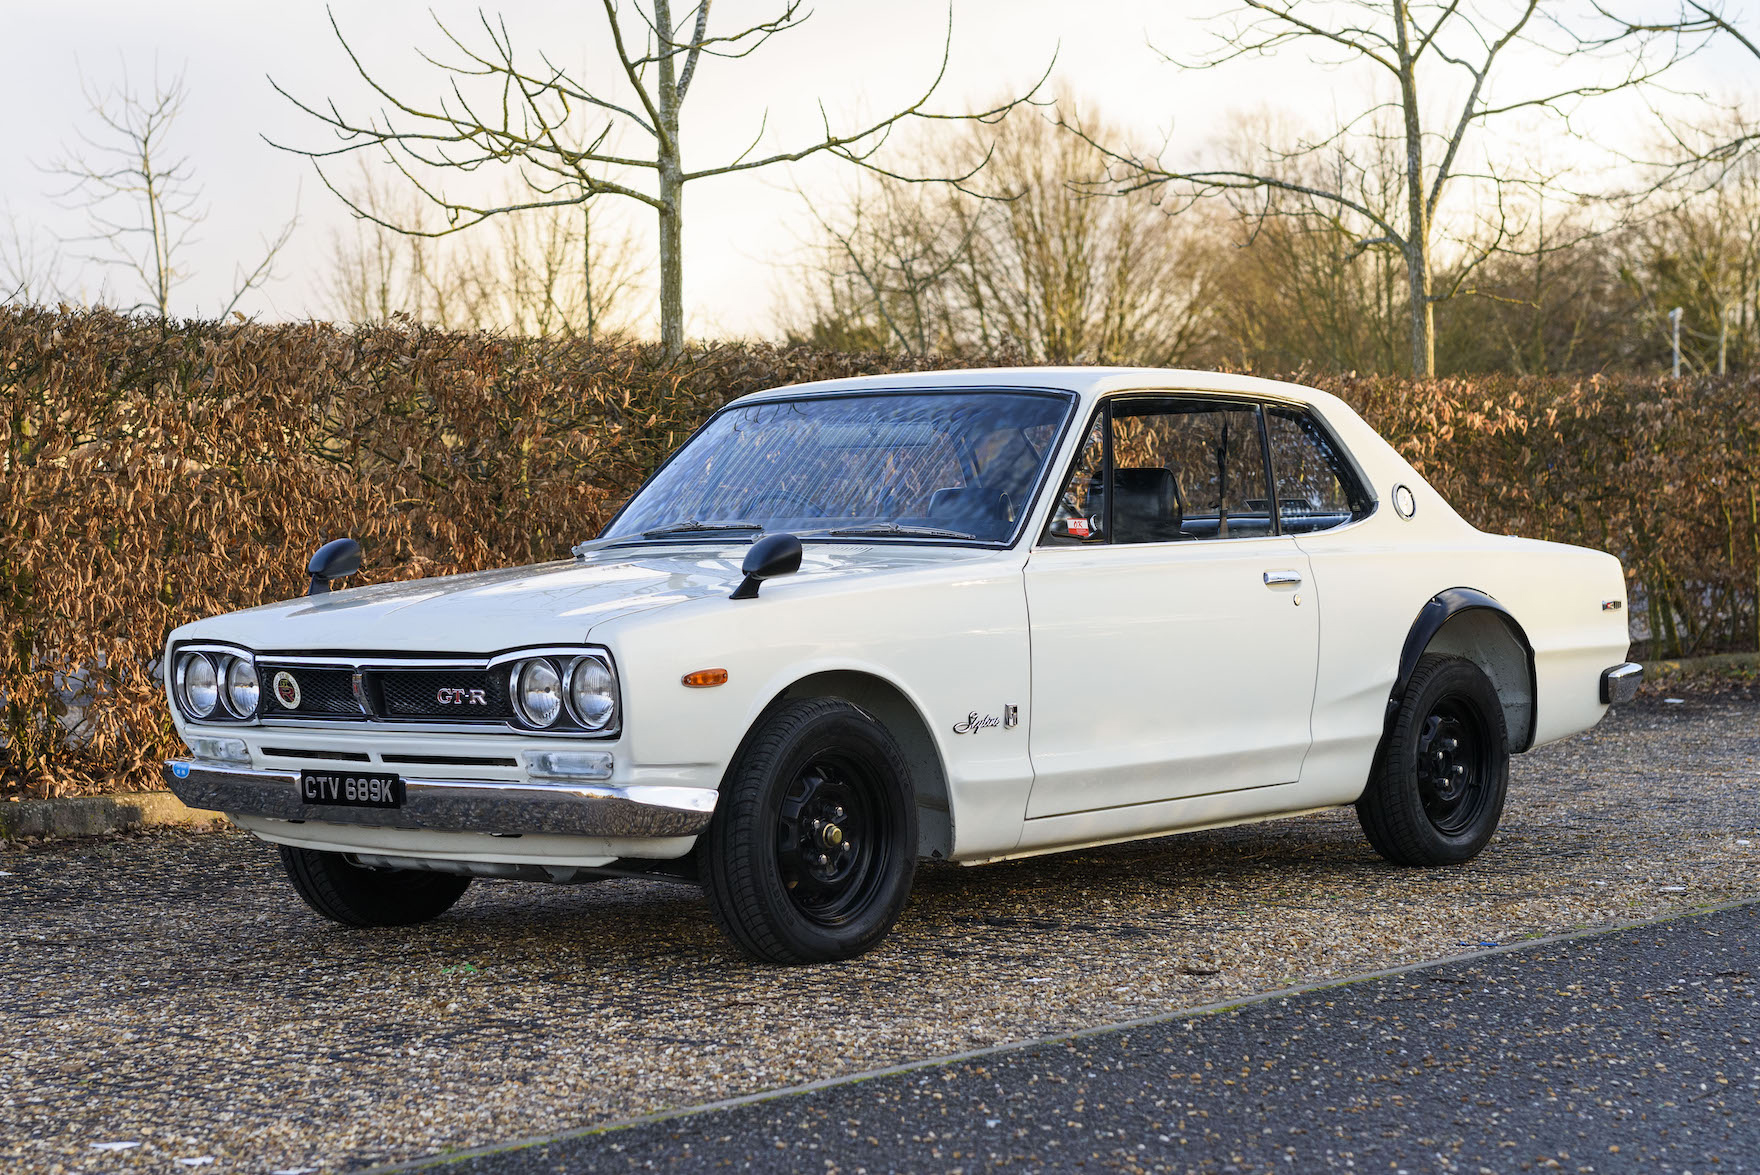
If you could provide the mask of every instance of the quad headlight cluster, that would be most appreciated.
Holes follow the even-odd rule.
[[[235,654],[213,650],[183,651],[177,655],[174,667],[174,687],[177,701],[185,716],[193,720],[246,721],[256,717],[260,700],[260,688],[254,662],[248,654]]]
[[[609,663],[599,656],[588,654],[573,656],[531,656],[515,663],[509,681],[514,706],[521,722],[536,729],[549,729],[565,723],[595,734],[615,727],[619,708],[617,679]]]

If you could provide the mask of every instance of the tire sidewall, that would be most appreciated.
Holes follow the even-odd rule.
[[[1509,754],[1502,708],[1493,684],[1473,662],[1448,657],[1406,697],[1398,715],[1400,737],[1396,743],[1397,758],[1389,765],[1395,773],[1400,802],[1409,806],[1414,817],[1411,829],[1421,843],[1425,860],[1437,864],[1461,863],[1477,855],[1491,839],[1498,827],[1507,794]],[[1436,829],[1424,808],[1418,781],[1419,728],[1440,702],[1451,696],[1471,703],[1491,745],[1485,769],[1490,793],[1472,825],[1454,836]]]
[[[754,870],[766,922],[790,952],[811,961],[849,958],[874,947],[894,925],[908,897],[915,870],[917,829],[909,769],[901,750],[882,725],[847,703],[812,715],[790,731],[778,745],[744,759],[733,785],[753,789],[755,837],[748,843],[758,855]],[[778,859],[780,811],[795,776],[815,758],[828,753],[857,757],[877,775],[884,800],[882,815],[888,846],[882,861],[879,886],[867,905],[841,926],[829,927],[805,915],[790,898]]]

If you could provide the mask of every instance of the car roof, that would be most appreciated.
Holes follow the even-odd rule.
[[[893,373],[788,385],[749,394],[733,402],[740,403],[801,396],[964,388],[1005,388],[1044,389],[1073,392],[1085,401],[1120,391],[1151,390],[1233,393],[1311,404],[1324,408],[1343,404],[1327,393],[1301,385],[1240,374],[1210,371],[1137,367],[1045,366],[961,369]]]

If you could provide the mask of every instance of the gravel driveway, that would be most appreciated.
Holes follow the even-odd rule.
[[[1523,937],[1760,894],[1760,696],[1751,691],[1643,700],[1586,735],[1516,759],[1503,832],[1474,864],[1447,871],[1394,870],[1371,854],[1349,811],[972,869],[925,867],[899,930],[880,952],[850,963],[793,971],[749,965],[724,946],[695,890],[660,882],[615,881],[571,889],[481,883],[442,921],[406,931],[339,930],[310,915],[282,881],[271,850],[237,834],[162,834],[6,849],[0,868],[0,1172],[350,1169],[1157,1012]]]

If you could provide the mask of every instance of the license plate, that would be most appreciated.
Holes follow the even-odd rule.
[[[338,771],[334,772],[302,770],[300,774],[301,797],[306,804],[374,808],[400,808],[403,804],[405,791],[403,779],[396,775]]]

